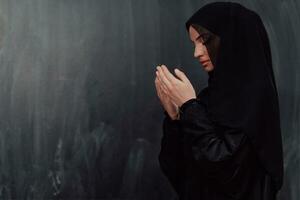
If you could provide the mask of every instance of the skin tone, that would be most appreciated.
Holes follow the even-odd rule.
[[[198,31],[192,26],[190,26],[189,29],[189,36],[191,41],[194,45],[194,56],[201,64],[204,68],[204,70],[208,72],[213,70],[214,68],[213,63],[208,52],[207,45],[206,43],[209,37],[208,35],[209,33],[207,30],[199,26],[196,28],[200,31],[201,31],[199,35]],[[211,42],[208,46],[210,47],[211,46]]]
[[[179,108],[183,103],[192,98],[196,98],[196,94],[194,89],[191,83],[184,73],[177,69],[174,70],[176,77],[169,71],[165,65],[157,66],[155,82],[157,93],[162,105],[172,119],[178,119],[178,114]]]
[[[174,70],[176,77],[171,73],[165,65],[157,66],[155,82],[156,91],[162,105],[172,120],[178,119],[178,115],[179,107],[185,102],[191,99],[196,98],[196,93],[190,81],[187,77],[183,72],[176,68]],[[189,35],[190,39],[194,45],[194,57],[200,62],[204,69],[204,70],[208,72],[214,69],[213,62],[208,54],[208,50],[205,44],[208,40],[209,37],[207,37],[209,32],[207,30],[201,27],[196,27],[197,29],[190,25],[189,30]],[[210,45],[216,45],[216,42],[210,42]],[[203,29],[199,31],[199,28]],[[216,41],[215,39],[211,41]],[[196,31],[200,32],[200,34]]]
[[[192,24],[189,29],[190,38],[195,47],[194,56],[197,60],[199,60],[201,64],[207,72],[212,71],[214,68],[218,52],[220,45],[220,37],[201,26],[196,24]],[[209,62],[205,64],[205,63],[200,61],[206,61],[204,60],[209,60]],[[200,52],[202,51],[203,53]]]

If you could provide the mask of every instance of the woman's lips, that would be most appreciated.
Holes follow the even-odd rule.
[[[209,62],[209,60],[204,60],[206,61],[200,61],[203,66]]]

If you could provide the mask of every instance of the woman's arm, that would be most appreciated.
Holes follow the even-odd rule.
[[[247,138],[241,129],[230,127],[218,126],[211,121],[208,117],[206,107],[198,98],[187,100],[180,108],[180,118],[181,130],[184,138],[184,142],[191,148],[192,155],[191,156],[198,167],[203,170],[203,174],[207,177],[223,183],[229,180],[234,174],[237,168],[233,161],[234,156],[239,153],[240,148],[244,145]]]
[[[159,163],[162,170],[177,193],[180,194],[180,190],[184,187],[182,187],[184,175],[183,149],[183,139],[180,133],[179,128],[179,120],[172,120],[166,112],[164,112],[165,116],[163,123],[163,136],[161,142],[161,149],[159,155]]]

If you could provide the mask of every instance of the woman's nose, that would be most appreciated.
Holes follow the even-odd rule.
[[[203,56],[205,52],[204,45],[200,44],[199,45],[195,47],[194,53],[194,57],[197,58]]]

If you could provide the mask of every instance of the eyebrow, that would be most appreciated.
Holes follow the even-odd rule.
[[[206,34],[208,33],[203,33],[199,35],[195,40],[196,41],[201,37]],[[193,42],[192,39],[191,42]]]
[[[202,36],[200,35],[194,40],[196,41]],[[192,40],[191,40],[190,39],[191,43],[195,42]]]

